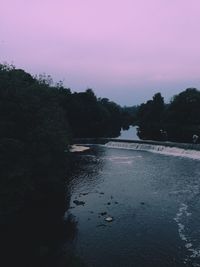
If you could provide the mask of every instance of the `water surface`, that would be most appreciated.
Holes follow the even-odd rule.
[[[70,184],[71,192],[71,208],[65,215],[71,214],[76,217],[78,231],[74,244],[76,254],[84,261],[87,266],[107,267],[130,266],[138,267],[173,266],[200,266],[200,208],[199,187],[200,161],[178,157],[174,157],[146,152],[107,148],[100,146],[92,146],[91,150],[80,155],[80,159],[82,163],[82,170],[73,176]],[[104,220],[108,216],[114,217],[114,221],[109,223]],[[85,205],[75,205],[76,200],[83,201]]]
[[[137,127],[139,126],[130,126],[128,130],[121,130],[120,136],[116,139],[121,139],[136,140],[140,140],[137,134]]]

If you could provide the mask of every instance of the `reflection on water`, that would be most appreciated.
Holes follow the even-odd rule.
[[[1,233],[1,260],[2,266],[20,266],[24,267],[43,266],[53,267],[56,266],[62,267],[61,261],[69,262],[69,256],[68,251],[64,251],[63,248],[67,242],[73,241],[77,231],[76,220],[70,215],[64,222],[60,214],[56,213],[53,207],[37,207],[36,211],[32,206],[30,212],[23,213],[23,218],[10,225],[0,229]]]
[[[77,228],[77,223],[73,215],[70,215],[63,220],[63,216],[66,209],[70,197],[68,193],[63,190],[63,184],[60,184],[58,193],[56,189],[52,190],[45,188],[43,189],[47,192],[40,195],[37,195],[38,199],[31,200],[29,199],[26,204],[17,215],[12,218],[5,224],[0,221],[0,234],[1,256],[1,266],[6,267],[16,266],[25,267],[33,267],[37,266],[50,267],[60,267],[69,266],[74,260],[70,243],[76,238]],[[52,172],[52,176],[56,174]],[[56,177],[59,179],[58,174]]]
[[[81,167],[71,179],[71,199],[70,208],[66,215],[71,214],[76,218],[78,231],[74,245],[76,254],[83,259],[87,266],[103,266],[108,267],[127,266],[142,267],[169,266],[200,266],[200,233],[199,229],[200,221],[199,211],[200,206],[199,187],[200,162],[189,159],[159,155],[147,152],[111,149],[100,146],[93,146],[90,152],[80,155]],[[114,220],[109,223],[104,220],[110,215]]]
[[[137,134],[137,130],[138,126],[130,126],[128,130],[122,130],[119,137],[116,139],[121,139],[136,140],[140,140],[140,139]]]

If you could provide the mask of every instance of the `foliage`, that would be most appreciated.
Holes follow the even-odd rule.
[[[138,106],[132,106],[130,107],[124,106],[122,110],[122,120],[121,118],[122,123],[122,127],[124,130],[128,130],[130,125],[135,125],[137,122],[137,118]]]
[[[48,180],[48,188],[52,187],[52,189],[59,185],[60,181],[52,182],[53,177],[49,175],[48,170],[54,167],[59,161],[61,164],[64,153],[64,149],[67,145],[69,141],[69,129],[64,110],[58,104],[55,97],[57,93],[54,88],[50,89],[48,85],[40,82],[22,70],[16,69],[12,66],[0,65],[0,158],[0,188],[1,198],[0,211],[4,214],[16,212],[22,208],[26,200],[37,196],[40,197],[41,187],[47,187]]]
[[[114,137],[118,136],[123,125],[128,125],[131,123],[129,111],[125,110],[115,103],[105,98],[97,98],[92,89],[88,89],[84,92],[71,92],[70,88],[65,88],[61,82],[54,84],[52,78],[48,75],[44,74],[34,77],[28,73],[21,69],[17,69],[11,65],[0,65],[0,170],[0,215],[17,213],[21,209],[28,199],[33,200],[45,198],[45,196],[51,194],[55,197],[58,192],[64,190],[64,177],[58,173],[70,167],[68,165],[69,160],[66,152],[73,137]]]
[[[179,94],[174,96],[169,104],[164,104],[163,98],[159,93],[154,96],[152,100],[147,101],[145,104],[141,104],[138,111],[137,118],[139,122],[140,130],[139,134],[142,139],[165,140],[175,141],[182,142],[192,142],[192,136],[195,134],[200,136],[200,91],[194,88],[189,88]]]
[[[144,104],[141,104],[138,110],[137,116],[138,120],[138,125],[140,128],[139,136],[143,139],[151,139],[160,140],[161,138],[160,129],[162,129],[162,120],[164,109],[164,100],[160,93],[158,93],[154,95],[152,100],[146,101],[148,102]]]

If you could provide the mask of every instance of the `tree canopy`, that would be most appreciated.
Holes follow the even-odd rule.
[[[163,98],[160,93],[155,94],[152,100],[147,101],[147,102],[140,105],[137,116],[139,126],[140,130],[139,134],[142,139],[164,140],[166,139],[171,141],[186,142],[192,142],[192,136],[195,134],[200,136],[200,91],[195,88],[189,88],[179,94],[174,96],[169,104],[165,104]]]
[[[69,88],[65,88],[62,82],[55,84],[50,76],[44,74],[34,77],[28,73],[21,69],[17,69],[13,66],[0,64],[0,169],[0,193],[1,197],[0,206],[0,211],[9,209],[11,212],[23,206],[27,198],[39,198],[45,194],[43,192],[60,190],[60,186],[64,181],[58,179],[59,175],[52,176],[54,167],[58,171],[58,165],[63,164],[63,166],[68,165],[67,156],[66,152],[74,137],[115,137],[119,135],[125,118],[129,122],[131,115],[128,113],[124,114],[124,109],[115,103],[105,98],[97,98],[92,89],[88,89],[84,92],[72,92]]]

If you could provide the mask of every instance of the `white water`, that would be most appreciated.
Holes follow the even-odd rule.
[[[166,146],[162,145],[157,145],[141,143],[137,143],[119,142],[115,142],[111,141],[104,145],[107,147],[111,148],[126,149],[144,151],[148,151],[150,152],[162,154],[174,156],[186,157],[188,158],[200,160],[200,151],[196,150],[186,149],[175,147]]]
[[[179,235],[181,239],[185,244],[185,247],[188,251],[190,255],[189,257],[190,258],[185,258],[184,264],[185,263],[189,262],[189,259],[200,258],[200,248],[194,246],[192,238],[186,234],[186,227],[184,222],[186,218],[192,215],[189,211],[188,213],[188,205],[182,203],[174,219],[177,224],[178,228]],[[192,266],[196,266],[194,267],[200,266],[200,264],[196,263],[192,264]]]
[[[89,147],[78,145],[72,145],[70,149],[70,152],[81,152],[91,149]]]

